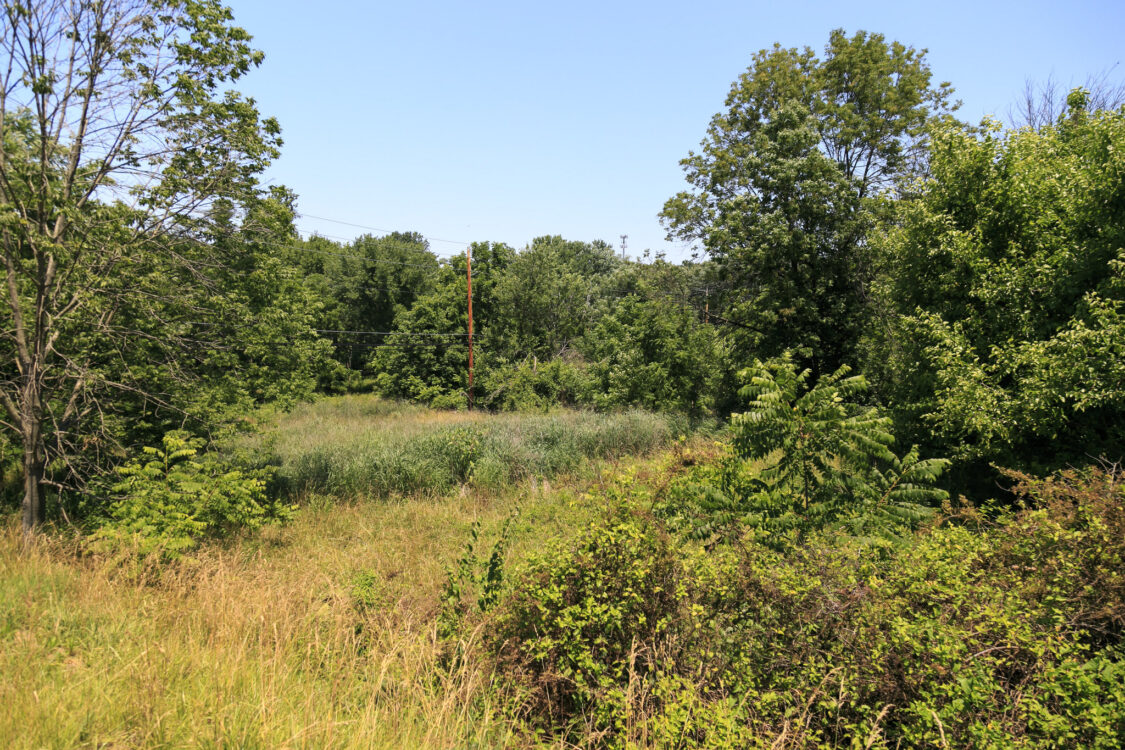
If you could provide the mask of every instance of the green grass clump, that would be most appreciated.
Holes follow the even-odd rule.
[[[348,396],[306,405],[281,418],[266,437],[244,446],[277,465],[277,477],[283,492],[291,495],[318,492],[349,496],[366,495],[378,496],[424,494],[441,495],[465,483],[495,490],[530,477],[548,477],[576,470],[589,459],[611,459],[645,453],[670,443],[686,426],[678,418],[639,411],[608,414],[579,411],[560,411],[548,414],[497,414],[434,411],[368,396]]]

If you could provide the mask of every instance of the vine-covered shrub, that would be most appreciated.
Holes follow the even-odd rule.
[[[176,430],[165,435],[160,448],[144,447],[144,458],[135,458],[117,469],[118,479],[110,488],[114,496],[97,537],[107,547],[129,546],[142,554],[155,552],[173,558],[194,547],[204,538],[216,538],[260,528],[264,524],[288,521],[292,517],[294,506],[270,501],[266,494],[269,469],[242,470],[231,466],[215,453],[199,453],[205,441]]]
[[[979,511],[950,508],[906,544],[877,550],[847,534],[815,532],[801,545],[784,552],[751,542],[702,551],[697,544],[669,535],[649,516],[629,512],[593,526],[573,544],[552,549],[530,565],[498,607],[493,648],[502,672],[523,688],[531,725],[570,743],[616,747],[841,747],[1116,748],[1125,743],[1125,490],[1116,471],[1090,470],[1039,480],[1016,476],[1024,506],[988,517]]]

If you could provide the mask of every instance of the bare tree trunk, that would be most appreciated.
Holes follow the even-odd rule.
[[[22,503],[22,528],[25,538],[29,538],[44,520],[43,513],[42,483],[45,467],[45,458],[39,425],[35,424],[34,428],[24,433],[24,448],[22,465],[24,473],[24,495]]]
[[[29,541],[32,535],[44,519],[44,507],[42,489],[46,463],[46,455],[43,434],[42,392],[38,381],[40,370],[32,363],[28,363],[24,376],[26,380],[19,409],[19,421],[23,450],[22,466],[24,473],[24,496],[22,504],[22,528],[25,541]]]

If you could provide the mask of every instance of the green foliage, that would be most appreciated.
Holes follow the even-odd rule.
[[[481,374],[478,404],[485,408],[503,411],[548,411],[553,408],[589,405],[594,399],[595,382],[587,364],[577,356],[567,356],[541,363],[534,357],[516,364],[492,363]]]
[[[948,492],[934,486],[948,469],[951,462],[946,458],[920,459],[918,446],[913,446],[902,458],[892,455],[886,465],[872,464],[867,475],[864,490],[865,502],[846,518],[845,527],[855,536],[874,535],[884,536],[897,530],[913,529],[932,516],[932,509],[948,498]]]
[[[545,361],[571,350],[598,314],[599,293],[610,274],[621,262],[603,242],[586,243],[569,241],[557,236],[535,238],[530,245],[514,257],[501,276],[490,266],[488,270],[496,293],[492,319],[482,315],[482,333],[491,347],[502,349],[512,361],[534,356]]]
[[[819,373],[831,372],[850,359],[866,313],[864,289],[870,278],[864,238],[874,217],[882,211],[880,194],[902,176],[914,172],[924,155],[926,125],[947,111],[949,84],[932,87],[924,53],[861,30],[850,38],[840,29],[832,32],[822,60],[811,51],[776,47],[756,53],[749,69],[733,85],[726,101],[727,110],[714,116],[699,153],[692,153],[681,162],[692,188],[668,200],[661,215],[671,235],[700,243],[721,268],[723,285],[721,316],[731,325],[738,358],[771,357],[790,349]]]
[[[284,492],[294,497],[310,491],[347,495],[441,494],[462,484],[499,488],[532,476],[550,476],[578,469],[586,460],[640,454],[667,444],[686,427],[681,419],[639,411],[611,414],[559,410],[540,415],[435,412],[370,396],[333,398],[302,407],[283,419],[273,438],[248,438],[242,450],[264,456],[277,467],[277,479]]]
[[[518,506],[506,520],[485,561],[480,559],[475,550],[480,540],[480,521],[474,522],[470,528],[470,537],[454,569],[447,571],[445,585],[441,595],[441,611],[438,617],[439,634],[447,638],[455,634],[467,610],[473,607],[473,598],[477,613],[489,613],[498,602],[503,589],[505,556],[510,542],[512,524],[519,514]]]
[[[782,553],[750,542],[706,554],[665,534],[650,518],[626,511],[593,526],[575,543],[557,546],[532,562],[500,605],[492,645],[502,671],[527,692],[526,708],[534,724],[558,740],[607,746],[716,747],[929,747],[966,746],[994,748],[1117,747],[1125,735],[1125,576],[1125,496],[1119,472],[1089,469],[1039,481],[1019,475],[1017,491],[1032,508],[1005,512],[990,521],[974,510],[951,510],[908,544],[877,550],[841,535],[810,535],[805,545]]]
[[[291,242],[293,249],[284,254],[288,263],[300,270],[300,276],[308,293],[316,297],[322,306],[317,328],[330,331],[394,331],[398,314],[412,307],[419,298],[432,292],[440,264],[423,237],[416,232],[394,232],[382,237],[365,235],[348,244],[338,244],[317,235],[302,242],[294,238]],[[370,345],[380,343],[381,338],[370,334],[332,333],[336,359],[347,368],[359,370],[368,358]]]
[[[868,388],[862,375],[848,376],[849,368],[843,367],[808,387],[809,369],[798,372],[790,356],[768,364],[758,363],[741,374],[746,384],[740,393],[747,401],[747,411],[732,417],[735,450],[741,458],[768,462],[759,474],[768,485],[790,488],[803,510],[814,520],[837,515],[830,507],[838,498],[845,500],[855,495],[863,477],[877,461],[893,459],[888,446],[893,443],[890,420],[873,407],[859,408],[855,398]]]
[[[465,279],[448,270],[444,272],[445,281],[432,292],[419,298],[413,307],[397,316],[396,325],[401,334],[382,338],[387,348],[376,351],[370,362],[371,368],[375,373],[376,390],[384,395],[403,397],[431,405],[451,406],[453,402],[463,407],[467,402],[467,348],[462,337],[467,330],[467,312]],[[426,336],[410,335],[417,332],[425,332]]]
[[[576,734],[584,724],[609,736],[608,746],[620,746],[628,710],[627,687],[632,679],[644,680],[660,672],[668,641],[679,620],[689,616],[688,593],[681,583],[682,571],[671,539],[652,526],[627,517],[610,519],[592,526],[572,550],[560,545],[533,561],[504,605],[491,638],[503,662],[532,675],[532,710],[540,717],[574,722],[567,730]]]
[[[884,264],[875,288],[882,322],[867,332],[866,359],[878,392],[912,440],[935,445],[959,459],[966,471],[980,472],[986,462],[1043,470],[1101,455],[1113,460],[1125,454],[1125,388],[1125,323],[1125,201],[1124,182],[1125,112],[1088,112],[1077,106],[1053,126],[1002,133],[992,124],[982,136],[952,126],[935,132],[929,179],[917,185],[876,242]]]
[[[798,371],[789,356],[766,363],[759,362],[742,373],[748,411],[732,416],[733,452],[716,468],[705,468],[677,483],[674,498],[665,509],[668,514],[690,517],[697,536],[738,537],[747,531],[764,543],[783,546],[797,542],[803,533],[841,522],[860,535],[884,536],[915,527],[930,514],[929,508],[947,497],[944,491],[932,487],[950,462],[943,459],[920,460],[916,447],[900,459],[892,451],[891,420],[874,407],[858,405],[857,398],[868,389],[865,379],[844,367],[809,386],[810,370]]]
[[[476,345],[474,403],[486,409],[505,411],[546,411],[555,406],[634,407],[685,413],[697,420],[712,412],[728,360],[713,330],[690,305],[689,269],[675,269],[667,264],[635,265],[618,260],[606,244],[571,242],[558,237],[539,237],[518,254],[501,245],[474,244],[473,301]],[[394,332],[370,360],[377,392],[389,396],[402,397],[440,408],[458,408],[467,404],[467,295],[462,258],[454,258],[435,276],[431,289],[397,312]]]
[[[376,350],[368,362],[375,375],[375,388],[383,395],[407,398],[439,408],[462,408],[468,404],[467,362],[468,298],[465,258],[456,256],[434,273],[426,277],[432,288],[417,297],[408,309],[401,305],[397,307],[394,328],[385,329],[395,334],[380,339],[381,348]],[[503,328],[496,314],[496,286],[514,253],[509,247],[497,243],[474,243],[472,250],[475,270],[473,288],[474,317],[479,320],[475,331],[479,340],[488,341],[488,326],[494,323]]]
[[[213,398],[225,407],[244,392],[228,393],[234,379],[193,403],[203,352],[241,348],[200,334],[200,312],[224,311],[227,253],[210,241],[211,213],[247,211],[262,197],[256,177],[280,151],[279,125],[230,87],[263,59],[247,32],[233,24],[230,10],[214,0],[171,2],[28,3],[16,0],[4,4],[0,46],[10,52],[1,85],[4,91],[0,130],[0,249],[6,271],[5,322],[0,338],[0,402],[6,416],[1,426],[23,442],[23,473],[30,478],[24,500],[24,526],[29,530],[44,520],[43,488],[59,486],[81,492],[87,479],[106,467],[105,455],[137,435],[130,430],[139,416],[141,434],[151,428],[151,411],[199,414],[197,407]]]
[[[292,516],[294,507],[269,501],[265,492],[269,472],[264,470],[246,471],[233,468],[214,453],[198,453],[205,441],[182,432],[165,434],[161,448],[144,447],[145,459],[135,459],[116,469],[120,479],[109,488],[118,498],[109,506],[106,520],[95,536],[110,548],[125,547],[145,555],[155,552],[174,559],[206,538],[220,538],[260,528],[263,524],[287,522]]]
[[[474,425],[448,428],[429,434],[418,439],[417,447],[420,454],[428,456],[440,456],[442,461],[448,468],[451,484],[464,483],[472,478],[475,460],[479,457],[484,431]]]
[[[713,328],[701,322],[695,311],[668,298],[648,298],[638,295],[624,298],[611,308],[586,335],[582,345],[592,363],[590,369],[596,384],[594,402],[601,407],[634,406],[648,409],[677,411],[697,418],[709,412],[714,403],[718,379],[721,374],[722,354]]]

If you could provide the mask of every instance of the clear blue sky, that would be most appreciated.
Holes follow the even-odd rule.
[[[617,246],[626,233],[631,257],[650,247],[680,261],[686,248],[665,241],[657,216],[665,200],[685,186],[678,161],[699,144],[733,81],[748,65],[753,52],[776,43],[822,50],[831,29],[869,30],[918,48],[927,48],[935,80],[953,82],[964,120],[1006,114],[1028,79],[1075,83],[1114,66],[1111,78],[1125,81],[1125,2],[864,2],[586,2],[342,2],[338,0],[232,0],[235,21],[251,33],[266,62],[237,86],[282,123],[285,147],[266,179],[297,191],[301,212],[387,230],[421,231],[440,255],[460,252],[463,246],[436,240],[501,241],[520,248],[537,236],[556,233],[575,240],[603,239]],[[300,229],[349,240],[364,230],[303,216]]]

